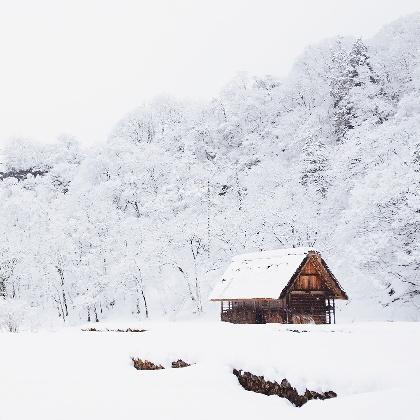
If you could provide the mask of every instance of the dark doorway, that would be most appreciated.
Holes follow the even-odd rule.
[[[262,309],[256,309],[256,317],[255,319],[257,324],[266,324],[265,317],[264,313]]]

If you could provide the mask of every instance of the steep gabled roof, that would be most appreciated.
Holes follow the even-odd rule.
[[[319,253],[310,248],[293,248],[239,255],[233,258],[231,263],[224,274],[221,282],[215,288],[210,296],[210,300],[216,301],[221,300],[270,299],[277,299],[284,296],[290,289],[303,266],[309,258],[316,257],[317,265],[317,270],[335,296],[342,299],[347,299],[347,296],[325,263],[321,258]]]

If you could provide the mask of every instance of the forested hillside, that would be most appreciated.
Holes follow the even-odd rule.
[[[218,97],[206,103],[183,102],[163,96],[129,113],[116,126],[106,143],[84,151],[73,138],[64,137],[52,146],[16,140],[1,151],[0,186],[0,316],[4,322],[19,324],[23,318],[44,324],[55,318],[70,323],[131,314],[140,317],[179,316],[208,310],[207,295],[234,254],[256,250],[308,245],[320,250],[352,300],[345,309],[350,318],[416,319],[420,310],[420,13],[391,23],[370,40],[337,37],[305,50],[286,79],[240,75],[228,84]],[[271,51],[281,60],[281,51]]]

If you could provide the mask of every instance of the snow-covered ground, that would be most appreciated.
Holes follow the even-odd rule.
[[[303,419],[363,419],[418,420],[420,395],[420,323],[366,323],[325,326],[255,325],[234,325],[217,322],[199,322],[98,324],[96,328],[147,328],[145,333],[83,332],[78,329],[68,329],[57,332],[0,333],[0,420],[28,419],[41,420],[176,419],[262,419],[266,418]],[[284,399],[245,391],[232,373],[233,368],[242,369],[279,381],[285,377],[300,390],[333,390],[339,395],[336,399],[309,402],[299,409]],[[133,368],[131,357],[141,357],[169,368],[171,362],[180,358],[195,365],[186,368],[155,371],[138,371]]]

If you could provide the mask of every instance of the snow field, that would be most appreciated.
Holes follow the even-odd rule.
[[[420,395],[420,323],[375,323],[316,326],[310,325],[233,325],[216,322],[150,323],[96,324],[96,328],[147,328],[145,333],[83,332],[77,329],[66,329],[56,332],[0,334],[0,420],[28,419],[53,420],[116,419],[213,419],[223,417],[250,419],[285,415],[289,419],[333,419],[375,418],[379,419],[418,420],[417,402]],[[272,380],[288,379],[301,393],[306,388],[322,391],[332,390],[338,393],[337,399],[308,402],[303,408],[296,408],[286,400],[245,391],[232,373],[233,368],[246,370]],[[138,371],[132,367],[131,357],[139,357],[164,365],[167,369],[159,371]],[[182,369],[169,369],[171,362],[180,358],[195,365]]]

